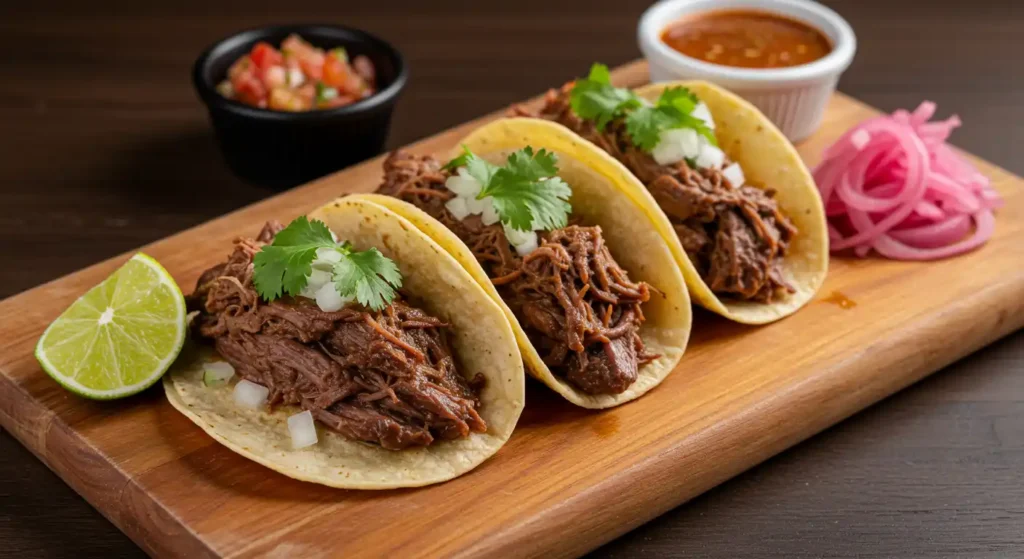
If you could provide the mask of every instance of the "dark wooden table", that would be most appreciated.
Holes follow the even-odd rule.
[[[498,108],[583,72],[593,60],[616,64],[638,57],[633,31],[645,3],[608,0],[477,2],[473,8],[442,1],[302,2],[251,0],[246,8],[229,9],[216,2],[191,0],[154,5],[4,2],[0,9],[0,242],[5,265],[0,266],[1,298],[206,220],[271,194],[233,178],[219,159],[205,115],[191,88],[188,71],[195,56],[210,42],[240,28],[284,21],[340,22],[371,30],[395,42],[407,55],[414,75],[396,114],[390,145],[396,146]],[[598,557],[676,556],[739,557],[1024,557],[1024,333],[1018,332],[595,552]],[[925,98],[939,102],[940,115],[957,111],[966,123],[953,142],[1019,174],[1024,174],[1024,72],[1024,10],[1016,0],[836,0],[828,2],[849,19],[860,38],[858,57],[841,82],[842,90],[880,108],[912,107]],[[0,433],[0,557],[130,557],[143,553],[6,433]]]

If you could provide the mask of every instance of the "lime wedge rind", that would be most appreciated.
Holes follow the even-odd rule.
[[[173,363],[183,346],[186,335],[186,309],[183,295],[171,276],[158,262],[147,255],[138,252],[129,262],[143,265],[153,272],[152,288],[136,297],[124,299],[123,287],[117,277],[109,278],[80,297],[44,331],[36,347],[35,355],[44,371],[63,387],[86,398],[101,400],[115,399],[138,393],[155,384]],[[98,349],[96,344],[108,344],[102,351],[113,358],[108,360],[111,366],[97,371],[83,371],[84,367],[95,364],[83,359],[73,371],[62,370],[61,366],[53,361],[48,353],[71,341],[66,338],[49,343],[48,337],[57,328],[65,328],[70,324],[92,326],[92,332],[72,334],[68,338],[79,338],[90,334],[94,336],[82,355],[93,356]],[[81,316],[80,310],[84,307],[101,316],[105,309],[96,308],[96,298],[105,295],[97,290],[106,290],[106,296],[123,304],[137,306],[141,300],[151,297],[160,290],[168,292],[162,302],[170,305],[166,315],[141,313],[118,320],[109,320],[104,327],[96,325],[97,319]],[[161,358],[127,331],[131,322],[136,320],[148,326],[174,326],[165,356]],[[123,383],[124,373],[139,376],[135,371],[123,371],[117,357],[127,357],[127,353],[114,342],[115,337],[133,343],[134,355],[152,358],[141,378],[127,384]],[[79,377],[88,372],[94,377],[109,377],[111,385],[99,389],[80,382]],[[114,327],[124,333],[112,333]],[[105,285],[112,280],[118,285]],[[76,308],[80,311],[76,314],[71,311]]]

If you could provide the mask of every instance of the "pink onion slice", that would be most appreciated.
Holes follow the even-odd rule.
[[[831,250],[835,252],[850,249],[858,256],[866,256],[872,249],[885,257],[907,260],[928,260],[948,257],[977,248],[990,238],[994,230],[993,210],[1003,203],[988,179],[945,142],[962,121],[955,115],[941,121],[928,121],[935,115],[936,105],[926,100],[913,111],[897,110],[891,115],[870,119],[851,129],[824,152],[824,159],[813,172],[826,209]]]

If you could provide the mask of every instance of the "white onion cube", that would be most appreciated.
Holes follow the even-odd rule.
[[[307,276],[307,285],[316,286],[317,290],[321,286],[331,281],[332,277],[331,272],[322,269],[314,268],[309,276]]]
[[[532,231],[524,231],[513,228],[506,224],[503,224],[503,228],[506,238],[510,244],[514,246],[529,241],[530,237],[536,234]]]
[[[342,297],[333,282],[325,283],[315,294],[315,299],[318,307],[325,312],[334,312],[339,310],[344,307],[347,303],[351,301],[351,298]]]
[[[457,195],[468,198],[477,196],[481,190],[482,186],[476,179],[472,177],[464,167],[460,167],[455,175],[450,176],[446,181],[445,186]]]
[[[289,432],[291,436],[293,449],[298,449],[308,447],[317,443],[318,439],[313,417],[310,411],[307,410],[288,417],[287,422]]]
[[[484,198],[483,203],[483,210],[481,214],[481,219],[483,224],[488,226],[498,222],[500,218],[493,205],[493,199],[489,196]]]
[[[709,144],[705,144],[702,148],[700,153],[697,157],[696,163],[699,168],[718,168],[724,163],[725,155],[721,149]]]
[[[219,361],[217,362],[207,363],[203,365],[204,373],[203,381],[206,386],[214,386],[223,384],[233,377],[235,373],[233,366],[229,363],[225,361]]]
[[[466,202],[466,199],[460,196],[450,199],[445,205],[446,209],[451,213],[454,218],[461,221],[466,218],[469,214]]]
[[[733,163],[723,169],[722,173],[723,177],[728,180],[731,185],[735,188],[738,188],[744,184],[745,178],[742,169],[738,163]]]
[[[314,266],[323,265],[329,268],[335,263],[340,262],[342,258],[342,254],[336,249],[323,247],[316,250],[316,258],[313,262]]]
[[[705,103],[700,102],[691,113],[692,116],[701,120],[710,128],[713,130],[715,128],[715,124],[711,112]]]
[[[529,238],[518,244],[514,245],[514,247],[520,256],[525,256],[529,254],[538,247],[538,236],[536,232],[531,232]]]
[[[465,197],[467,209],[469,215],[477,215],[482,214],[485,206],[484,200],[477,199],[475,196],[466,198]]]
[[[269,392],[268,388],[244,379],[237,383],[234,389],[233,394],[234,401],[240,406],[248,408],[257,408],[265,404],[267,400]]]
[[[289,68],[287,76],[288,85],[291,87],[297,87],[302,85],[305,81],[305,77],[301,69],[297,68]]]

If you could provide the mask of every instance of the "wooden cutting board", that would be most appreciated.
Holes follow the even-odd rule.
[[[498,455],[467,475],[447,483],[422,489],[366,492],[336,490],[292,480],[227,451],[167,404],[160,387],[122,402],[87,402],[61,389],[37,366],[32,349],[42,331],[66,306],[122,263],[127,255],[104,262],[0,302],[0,423],[149,554],[187,556],[353,557],[578,555],[623,533],[985,345],[1024,326],[1024,180],[990,164],[974,160],[1007,200],[998,214],[995,237],[980,250],[957,258],[926,264],[835,258],[819,297],[794,316],[764,328],[745,327],[698,310],[689,348],[681,363],[662,385],[638,401],[602,413],[578,409],[531,382],[526,410],[513,437]],[[142,248],[162,262],[188,292],[203,269],[225,258],[236,234],[253,235],[268,218],[285,221],[341,194],[374,189],[380,179],[380,157]],[[834,96],[820,131],[798,148],[810,165],[845,129],[877,112],[843,95]],[[446,150],[483,118],[412,145],[421,154]],[[646,65],[636,62],[614,72],[617,83],[636,87],[647,81]]]

